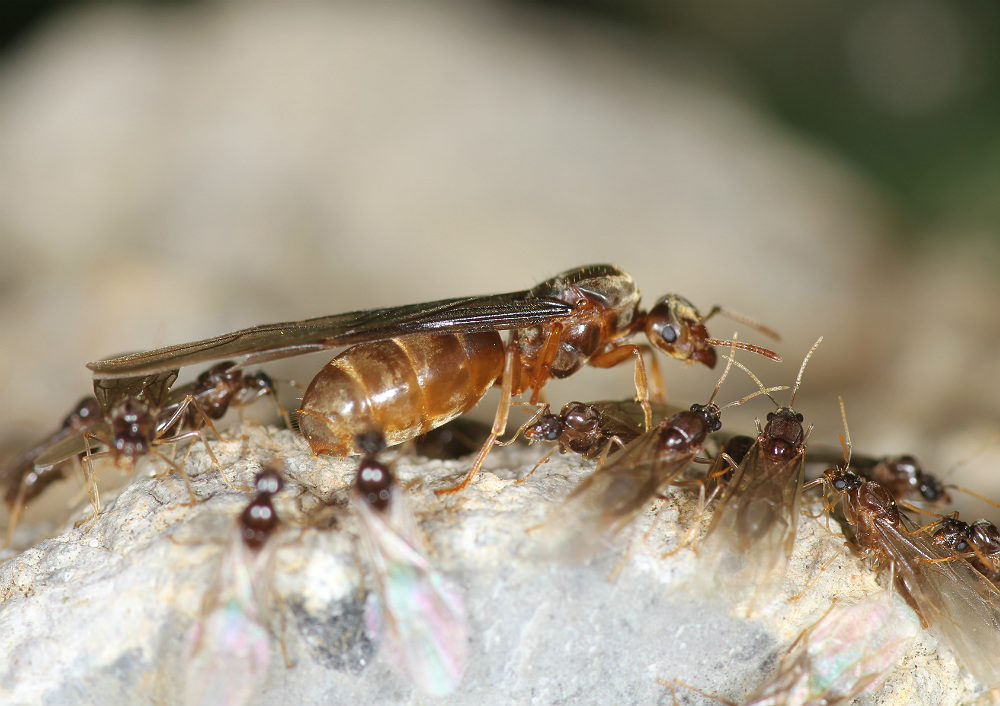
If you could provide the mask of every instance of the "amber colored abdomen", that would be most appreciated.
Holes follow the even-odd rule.
[[[467,334],[421,335],[357,345],[343,352],[327,364],[313,379],[303,398],[299,413],[300,430],[315,454],[348,455],[360,453],[355,441],[357,434],[373,430],[381,431],[389,445],[401,443],[439,426],[471,409],[498,379],[503,371],[504,345],[497,332]]]

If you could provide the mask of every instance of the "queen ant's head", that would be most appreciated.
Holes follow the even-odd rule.
[[[718,361],[714,346],[723,346],[739,348],[780,362],[781,357],[769,349],[743,342],[710,338],[705,323],[709,318],[719,313],[751,326],[770,335],[777,336],[774,332],[752,320],[715,306],[707,316],[702,315],[690,301],[676,294],[671,294],[660,298],[645,316],[643,327],[648,340],[658,350],[680,360],[699,362],[713,369]]]
[[[710,340],[703,318],[693,304],[681,296],[671,294],[660,298],[645,317],[644,331],[649,341],[655,348],[668,355],[681,360],[698,362],[710,368],[714,368],[717,361],[716,351],[708,341]]]

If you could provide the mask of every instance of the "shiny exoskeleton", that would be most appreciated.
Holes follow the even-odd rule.
[[[505,349],[497,332],[484,333],[413,336],[359,345],[349,349],[332,360],[314,377],[303,398],[298,417],[301,432],[316,454],[347,455],[361,453],[355,442],[356,436],[372,429],[381,429],[389,444],[396,444],[418,436],[472,409],[502,375]]]
[[[524,428],[523,435],[530,440],[556,443],[560,453],[576,453],[589,460],[603,456],[614,446],[624,447],[644,432],[642,410],[633,401],[599,402],[587,403],[575,401],[565,405],[558,414],[542,413]],[[638,417],[633,413],[638,407]]]
[[[708,434],[718,431],[721,427],[720,409],[712,402],[706,405],[696,404],[691,406],[690,410],[678,413],[671,418],[670,423],[661,427],[658,433],[659,447],[664,450],[675,451],[681,450],[689,452],[695,448],[703,445]]]
[[[804,477],[804,457],[806,437],[802,415],[789,407],[782,407],[767,415],[767,421],[726,485],[722,498],[713,515],[703,547],[705,554],[716,559],[716,572],[720,578],[752,587],[773,583],[783,574],[783,567],[791,553],[797,528]]]
[[[923,470],[921,464],[913,456],[905,454],[898,456],[887,456],[879,458],[855,455],[851,456],[851,469],[866,479],[878,482],[890,490],[896,499],[933,506],[951,503],[951,498],[944,484],[934,475]],[[823,450],[807,453],[807,463],[835,464],[839,462],[839,454]]]
[[[211,420],[221,419],[232,406],[238,408],[247,406],[261,397],[276,395],[274,384],[269,376],[261,371],[248,375],[231,361],[224,361],[202,372],[191,384],[174,389],[160,417],[166,419],[177,418],[167,427],[160,427],[160,433],[168,432],[175,427],[190,429],[200,426],[204,421],[201,412]],[[175,414],[183,406],[183,415]]]
[[[248,375],[228,361],[216,365],[202,373],[194,382],[170,389],[177,373],[173,370],[130,379],[95,380],[95,397],[87,398],[67,420],[62,429],[20,460],[22,482],[14,471],[3,473],[5,496],[21,507],[41,493],[43,489],[63,476],[62,467],[66,461],[90,453],[95,445],[103,445],[116,466],[124,470],[132,469],[140,459],[155,452],[154,446],[179,441],[201,435],[202,429],[223,416],[229,408],[247,406],[263,395],[275,396],[274,384],[264,372]],[[95,486],[91,478],[92,501],[96,511],[99,507]],[[90,475],[89,466],[84,466],[85,474]]]
[[[357,442],[359,446],[365,453],[360,461],[355,483],[355,491],[362,502],[377,511],[384,512],[388,510],[392,497],[392,490],[396,481],[389,467],[379,461],[377,457],[384,449],[386,445],[383,437],[375,431],[359,435]]]
[[[220,559],[214,582],[205,594],[200,619],[189,629],[185,643],[182,678],[184,704],[245,704],[258,695],[267,678],[275,636],[274,617],[279,603],[274,590],[274,559],[278,544],[272,539],[281,525],[272,500],[282,487],[280,460],[275,459],[265,465],[255,478],[256,494],[239,516]]]
[[[199,433],[203,427],[220,418],[232,407],[243,408],[266,394],[276,398],[273,382],[265,373],[246,374],[231,361],[224,361],[203,372],[191,383],[170,389],[177,371],[166,374],[152,374],[126,385],[120,380],[95,380],[95,386],[104,414],[95,424],[59,445],[54,445],[36,459],[37,466],[51,466],[88,449],[87,437],[108,447],[112,459],[119,468],[130,469],[141,458],[149,454],[154,445],[175,442]]]
[[[858,473],[866,478],[880,483],[889,489],[897,499],[907,499],[911,498],[928,503],[949,503],[951,499],[944,485],[936,476],[924,472],[918,461],[913,456],[903,455],[902,456],[881,458],[871,466],[860,465],[858,460],[852,458],[852,466]]]
[[[177,440],[176,434],[198,430],[206,424],[220,419],[232,408],[241,409],[250,405],[262,397],[269,396],[277,402],[277,393],[272,379],[263,370],[248,375],[232,361],[224,361],[203,372],[192,383],[172,390],[166,404],[158,417],[157,437],[170,436],[170,441]],[[278,403],[279,412],[285,412]]]
[[[721,430],[721,412],[728,407],[739,405],[754,397],[784,388],[766,388],[719,408],[714,402],[735,360],[735,351],[731,350],[726,367],[707,403],[697,404],[664,420],[618,452],[574,489],[566,499],[541,526],[555,541],[551,542],[553,554],[562,559],[580,559],[590,556],[607,537],[623,529],[656,497],[670,485],[687,485],[682,476],[702,449],[709,435]]]
[[[760,597],[768,597],[779,585],[793,547],[799,519],[805,472],[805,455],[808,432],[803,426],[803,416],[792,408],[807,363],[822,341],[821,336],[803,359],[789,403],[768,414],[763,428],[757,423],[758,434],[725,486],[722,497],[714,512],[703,545],[704,553],[713,568],[710,573],[733,598],[751,588],[754,592],[752,603]],[[748,371],[763,392],[764,385]],[[742,449],[735,445],[733,452],[742,453]]]
[[[995,585],[1000,585],[1000,530],[990,521],[981,519],[969,524],[955,517],[946,517],[941,519],[931,536],[933,542],[946,547],[957,553],[967,561],[978,571]]]
[[[281,476],[275,465],[267,465],[255,477],[254,485],[257,493],[241,514],[239,520],[239,528],[244,544],[249,548],[256,551],[260,550],[271,537],[279,525],[279,519],[272,502],[273,498],[283,487]]]
[[[567,377],[588,362],[597,366],[614,365],[633,355],[642,366],[638,348],[622,344],[640,325],[639,293],[630,277],[616,268],[601,265],[578,269],[543,283],[532,290],[526,298],[561,303],[570,313],[550,322],[515,330],[506,348],[498,331],[441,335],[416,335],[356,346],[336,357],[316,376],[304,395],[300,413],[300,427],[315,452],[341,455],[360,452],[353,440],[368,429],[379,429],[390,445],[415,437],[471,409],[495,383],[502,383],[506,398],[533,389],[536,396],[550,377]],[[691,344],[692,337],[707,338],[700,323],[684,318],[685,330],[659,319],[651,324],[651,331],[667,331],[666,338],[682,344],[683,355],[692,354],[706,364],[715,365],[715,351],[703,343],[700,347]],[[507,416],[505,407],[498,415]]]
[[[632,400],[585,402],[574,401],[566,404],[558,414],[550,413],[548,405],[543,405],[539,412],[525,423],[518,432],[530,441],[537,441],[556,444],[544,454],[530,471],[517,482],[524,482],[557,451],[561,453],[576,453],[588,460],[597,459],[601,465],[611,452],[625,447],[645,432],[643,406]],[[653,420],[660,421],[668,414],[679,411],[659,402],[651,402]]]
[[[804,435],[803,422],[803,415],[785,406],[767,415],[767,422],[762,436],[757,438],[762,453],[766,459],[774,463],[788,460],[802,455]]]
[[[722,492],[732,479],[736,471],[749,451],[756,443],[756,437],[741,435],[735,435],[726,439],[717,451],[712,465],[704,479],[699,483],[702,487],[706,502]]]
[[[61,472],[53,469],[74,458],[91,454],[91,439],[104,444],[118,467],[127,470],[133,468],[137,458],[148,453],[152,431],[155,430],[155,415],[161,407],[177,374],[177,370],[169,370],[147,375],[109,380],[94,380],[94,398],[86,398],[81,405],[68,419],[71,423],[51,437],[38,449],[32,460],[36,477],[45,480],[30,495],[34,497],[53,481],[61,477]],[[88,483],[95,515],[99,509],[99,500],[89,460],[82,466]],[[18,511],[12,514],[12,526],[20,509],[19,505]],[[85,411],[82,417],[77,414]]]
[[[726,485],[732,478],[736,470],[743,461],[749,451],[757,441],[755,437],[743,435],[736,435],[726,440],[719,457],[726,466],[724,470],[714,469],[712,474],[714,477],[718,473],[717,479],[722,486]],[[716,463],[717,467],[721,464]]]
[[[171,386],[176,379],[178,371],[174,369],[165,372],[116,380],[95,380],[95,395],[104,411],[107,427],[103,429],[99,427],[87,434],[108,446],[112,459],[119,468],[132,469],[139,458],[149,453],[157,427],[157,417],[167,401]],[[39,459],[39,464],[45,463],[47,459]]]

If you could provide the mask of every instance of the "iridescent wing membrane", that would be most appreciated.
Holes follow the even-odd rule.
[[[851,607],[834,606],[830,612],[800,636],[794,648],[782,659],[777,673],[747,698],[746,706],[846,706],[862,693],[873,691],[884,680],[888,673],[917,637],[920,625],[913,611],[900,599],[891,594],[869,598]]]
[[[585,479],[550,516],[541,527],[550,544],[550,553],[564,561],[579,561],[591,556],[603,546],[602,542],[625,527],[666,487],[686,470],[701,448],[699,443],[675,450],[664,447],[662,437],[664,430],[670,426],[666,420],[640,437],[610,458],[608,462]]]
[[[1000,596],[995,587],[966,561],[957,557],[947,549],[934,544],[925,535],[911,534],[889,522],[876,520],[880,531],[880,548],[892,563],[897,585],[914,606],[927,624],[938,630],[953,648],[961,664],[989,689],[1000,685]]]
[[[367,605],[366,618],[369,634],[379,640],[389,663],[422,690],[430,695],[441,695],[452,691],[460,680],[466,661],[467,630],[463,604],[457,592],[430,563],[403,491],[393,483],[387,510],[379,513],[360,498],[355,504],[361,527],[363,540],[376,578],[377,598],[370,597]]]
[[[702,549],[715,565],[714,575],[721,583],[738,592],[748,587],[761,587],[780,578],[785,563],[792,550],[800,509],[805,467],[802,453],[780,463],[768,462],[759,441],[750,450],[727,487],[719,506],[715,511]]]

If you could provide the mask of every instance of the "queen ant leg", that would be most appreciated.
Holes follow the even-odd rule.
[[[666,392],[658,359],[653,348],[647,344],[638,344],[641,356],[645,361],[646,353],[648,357],[649,370],[648,379],[650,390],[650,399],[656,402],[661,403],[666,402]]]
[[[652,411],[649,402],[649,391],[648,378],[643,357],[642,347],[635,345],[622,345],[594,356],[590,360],[590,364],[599,368],[608,368],[613,367],[625,361],[631,356],[635,356],[635,370],[634,379],[636,391],[635,401],[642,407],[644,415],[644,431],[648,431],[652,426]],[[660,389],[658,393],[662,397],[662,378],[658,384]],[[659,375],[658,366],[655,372]]]
[[[516,342],[511,342],[506,346],[503,371],[501,377],[501,397],[490,434],[480,451],[465,478],[456,486],[435,491],[439,495],[450,494],[463,490],[477,475],[488,453],[506,429],[506,424],[511,403],[514,379],[517,374],[516,364],[518,359],[518,350]]]
[[[538,405],[542,389],[550,375],[552,366],[559,351],[560,339],[564,326],[560,323],[553,325],[539,354],[536,365],[531,374],[531,378],[527,387],[534,388],[529,404]]]

